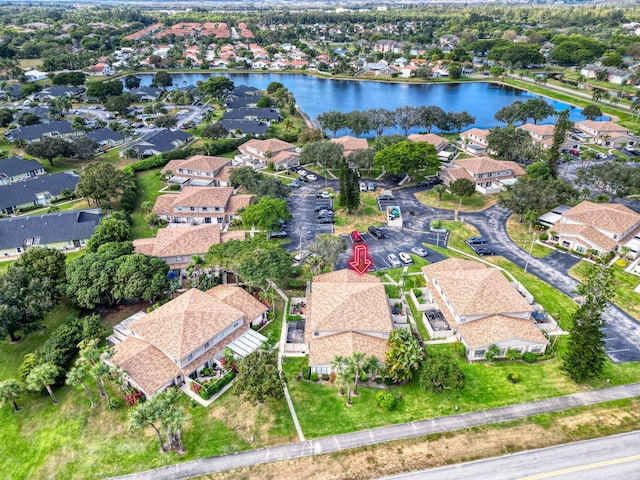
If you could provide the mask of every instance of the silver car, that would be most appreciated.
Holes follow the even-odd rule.
[[[390,263],[392,267],[400,267],[403,265],[402,264],[398,257],[394,254],[390,254],[387,256],[389,263]]]

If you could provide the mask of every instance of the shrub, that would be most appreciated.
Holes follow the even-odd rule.
[[[494,344],[489,347],[485,354],[485,359],[489,361],[494,361],[496,357],[500,354],[500,351],[498,346]]]
[[[521,353],[517,350],[512,349],[508,349],[506,353],[506,358],[509,360],[517,360],[521,358]]]
[[[202,385],[197,382],[191,382],[190,387],[191,391],[192,391],[197,394],[199,394],[202,388]]]
[[[303,378],[307,380],[309,380],[311,376],[311,371],[310,367],[305,367],[303,371]]]
[[[519,374],[515,372],[509,372],[507,376],[508,381],[515,384],[519,382],[520,378],[519,379]]]
[[[385,385],[390,386],[394,384],[394,382],[392,378],[386,377],[384,380]]]
[[[328,377],[328,381],[332,384],[334,383],[337,375],[335,374],[337,373],[332,372]]]
[[[451,350],[453,354],[462,359],[466,359],[466,349],[465,345],[461,342],[458,341],[451,344]]]
[[[617,261],[616,259],[615,265],[621,268],[626,268],[628,264],[628,261],[623,259],[618,259]]]
[[[120,402],[116,399],[110,399],[110,400],[107,404],[107,408],[110,410],[114,410],[120,407]]]
[[[547,241],[549,239],[549,235],[546,233],[541,233],[539,237],[539,240],[542,241]]]
[[[310,374],[310,380],[314,382],[317,382],[319,378],[318,373],[316,372],[314,372]]]
[[[466,384],[466,379],[463,370],[459,367],[457,362],[454,358],[447,355],[439,354],[427,357],[421,369],[419,383],[424,390],[428,390],[434,393],[442,392],[446,389],[462,389]]]
[[[397,405],[398,401],[395,395],[388,391],[382,391],[376,393],[376,398],[379,406],[387,411],[391,411],[395,409]]]
[[[555,248],[562,251],[568,251],[568,249],[567,248],[562,246],[558,244],[557,245],[556,243]]]
[[[179,184],[172,184],[167,188],[171,191],[179,191],[181,187]]]
[[[322,377],[321,377],[323,381],[328,381],[329,379],[329,374],[322,374]]]
[[[522,357],[524,361],[528,363],[532,363],[536,361],[537,357],[536,354],[535,354],[531,352],[525,352]]]
[[[133,176],[135,172],[149,170],[154,168],[163,167],[169,162],[169,158],[167,158],[164,154],[150,157],[149,158],[137,161],[125,166],[122,170],[129,175]],[[187,158],[181,156],[180,158]]]

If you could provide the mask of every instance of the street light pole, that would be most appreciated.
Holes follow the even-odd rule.
[[[525,265],[524,272],[526,275],[529,262],[529,258],[531,257],[532,253],[532,249],[535,242],[535,232],[533,232],[533,234],[530,247],[528,256]]]
[[[299,244],[299,252],[301,256],[302,254],[302,241],[303,237],[312,232],[310,231],[308,231],[300,235]]]

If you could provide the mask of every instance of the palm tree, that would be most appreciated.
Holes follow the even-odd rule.
[[[271,306],[271,311],[275,311],[275,304],[276,294],[274,290],[270,288],[268,289],[264,289],[260,290],[259,295],[261,301],[269,303]]]
[[[95,408],[95,402],[94,404],[92,393],[82,379],[89,373],[89,364],[81,359],[76,362],[76,365],[69,370],[66,377],[65,384],[73,386],[81,386],[85,391],[90,401],[90,408]]]
[[[640,117],[640,98],[636,98],[631,104],[631,111],[635,113],[636,113],[636,122],[638,122],[638,118]]]
[[[593,92],[592,96],[592,100],[597,103],[603,98],[603,90],[599,89],[594,89]]]
[[[154,430],[158,438],[160,446],[160,452],[165,453],[166,449],[161,433],[157,426],[154,424],[160,419],[158,413],[157,404],[152,401],[150,402],[145,402],[139,403],[135,409],[131,411],[129,419],[131,426],[135,429],[141,429],[148,425]]]
[[[183,426],[189,418],[189,417],[182,408],[179,408],[174,405],[170,405],[167,409],[164,422],[167,429],[171,434],[172,440],[172,446],[175,446],[180,454],[184,454],[186,452],[181,437],[181,430]]]
[[[349,369],[353,371],[354,379],[354,389],[353,393],[356,397],[359,395],[357,390],[359,378],[365,377],[365,379],[367,375],[365,354],[358,352],[354,352],[348,360],[349,365]]]
[[[343,380],[344,378],[342,375],[347,365],[347,358],[337,355],[334,359],[331,364],[332,369],[333,369],[337,376],[337,379]],[[344,384],[339,382],[339,388],[338,395],[344,395]]]
[[[292,122],[291,118],[287,118],[283,121],[282,126],[282,130],[283,132],[287,132],[293,130],[294,128],[293,122]]]
[[[434,186],[433,189],[437,194],[438,192],[438,200],[441,201],[442,201],[442,195],[446,190],[447,187],[445,185],[441,184]]]
[[[384,365],[379,361],[377,357],[372,355],[367,358],[365,365],[365,369],[370,376],[371,380],[375,380],[380,372],[384,370]]]
[[[33,391],[40,391],[44,385],[52,400],[54,405],[58,404],[59,402],[55,396],[51,386],[54,384],[59,373],[59,370],[57,366],[51,362],[48,362],[34,367],[26,378],[27,388]]]
[[[15,379],[6,379],[0,383],[0,403],[2,406],[6,402],[11,402],[13,406],[15,411],[19,411],[20,407],[17,405],[16,400],[24,390],[23,385]]]
[[[90,340],[84,340],[78,345],[80,349],[80,358],[81,358],[88,363],[90,374],[94,377],[100,396],[105,396],[106,390],[104,387],[104,382],[101,375],[102,370],[97,367],[102,363],[100,357],[101,352],[99,348],[97,339]]]

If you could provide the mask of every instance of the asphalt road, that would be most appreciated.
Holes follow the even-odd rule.
[[[444,467],[419,471],[386,478],[386,480],[418,480],[422,479],[437,480],[466,480],[470,479],[511,480],[539,480],[544,479],[567,480],[632,480],[640,477],[640,432],[629,433],[524,452]]]

